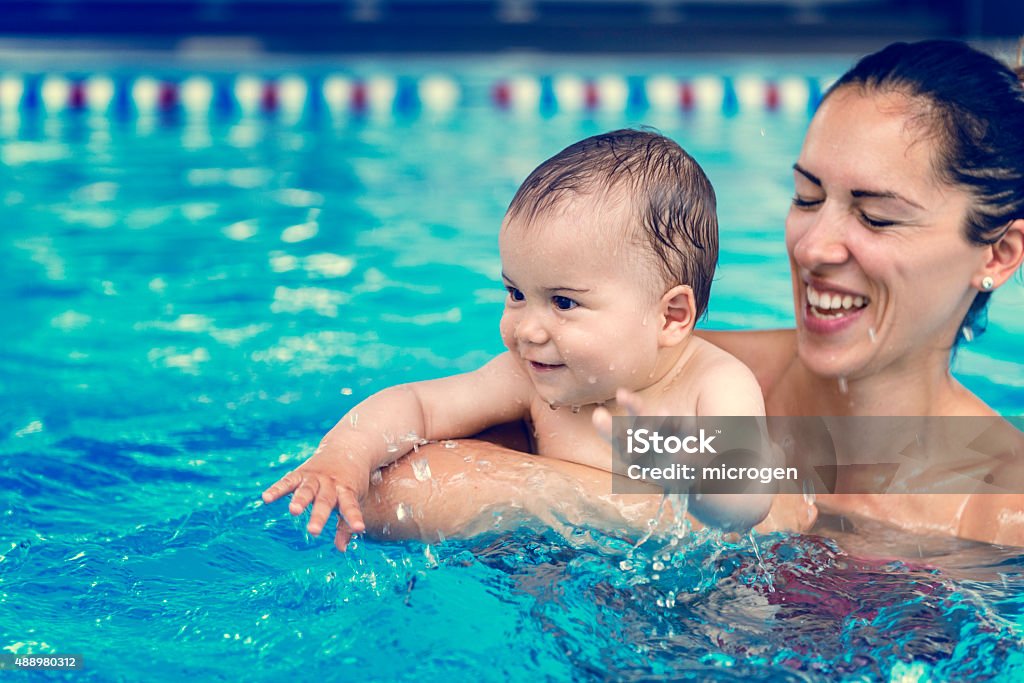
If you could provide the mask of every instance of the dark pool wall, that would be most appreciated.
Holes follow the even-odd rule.
[[[974,39],[1014,37],[1024,32],[1024,3],[1012,0],[748,0],[379,0],[6,0],[0,1],[0,37],[65,37],[143,42],[151,46],[172,47],[188,36],[250,37],[265,49],[293,52],[416,52],[485,51],[527,49],[575,52],[666,52],[779,50],[790,51],[855,50],[866,42],[935,37]]]

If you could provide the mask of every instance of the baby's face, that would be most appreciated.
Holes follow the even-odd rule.
[[[500,327],[504,344],[523,366],[543,400],[557,406],[585,405],[611,400],[620,386],[637,391],[653,383],[659,353],[658,334],[664,321],[653,261],[647,259],[644,247],[616,236],[624,232],[622,221],[629,220],[623,208],[609,208],[584,198],[556,207],[525,226],[520,220],[506,220],[499,237],[504,283],[508,291]]]

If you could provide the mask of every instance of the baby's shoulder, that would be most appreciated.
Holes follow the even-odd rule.
[[[695,338],[691,341],[696,344],[686,370],[690,378],[691,390],[697,397],[697,415],[764,415],[764,406],[760,385],[751,369],[732,354],[704,339]]]
[[[716,377],[734,375],[754,380],[754,375],[749,367],[733,354],[705,339],[695,337],[690,341],[693,347],[687,363],[687,370],[695,375],[693,379],[707,381],[714,381]]]

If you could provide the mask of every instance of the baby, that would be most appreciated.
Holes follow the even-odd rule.
[[[294,490],[289,512],[298,516],[313,502],[308,531],[318,535],[336,507],[348,525],[339,525],[337,545],[344,549],[351,534],[366,530],[360,506],[374,471],[402,457],[419,441],[468,437],[494,425],[524,420],[530,425],[536,453],[611,471],[610,415],[634,414],[720,416],[765,415],[761,391],[752,373],[734,357],[692,334],[695,322],[706,310],[718,251],[715,194],[700,166],[674,141],[650,131],[620,130],[579,141],[538,166],[519,188],[502,223],[499,240],[503,282],[508,293],[499,330],[507,350],[475,372],[388,388],[360,403],[326,435],[313,456],[262,493],[268,504]]]

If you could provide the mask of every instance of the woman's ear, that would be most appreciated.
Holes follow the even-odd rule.
[[[692,288],[687,285],[677,285],[666,292],[662,297],[659,303],[659,314],[663,324],[659,332],[659,344],[663,347],[675,346],[685,340],[691,333],[696,321],[696,309],[695,300]]]
[[[1021,265],[1024,260],[1024,218],[1012,221],[1002,237],[989,247],[990,257],[976,277],[975,286],[979,289],[985,291],[997,288],[1006,282]],[[990,282],[985,282],[986,278],[991,278]]]

